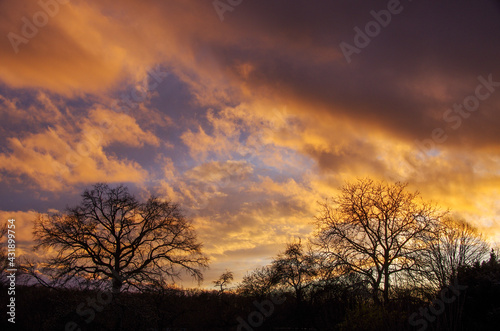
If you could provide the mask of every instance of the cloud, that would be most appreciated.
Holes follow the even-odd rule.
[[[155,59],[149,54],[140,51],[148,46],[141,35],[148,35],[131,26],[127,27],[119,16],[101,14],[107,9],[88,2],[70,2],[59,6],[59,12],[48,20],[47,24],[39,28],[37,33],[25,43],[13,47],[7,38],[2,38],[0,52],[2,59],[2,80],[10,86],[18,88],[29,87],[45,89],[67,95],[74,95],[83,92],[97,93],[115,87],[117,80],[145,73],[147,64],[152,64]],[[6,35],[10,32],[23,36],[23,17],[32,22],[32,16],[43,11],[37,2],[20,1],[15,4],[2,4],[2,23],[0,27],[1,34]],[[18,48],[17,54],[14,48]]]
[[[93,139],[89,136],[93,133],[102,135],[102,146],[108,146],[113,143],[117,143],[135,147],[142,147],[146,144],[155,146],[159,146],[160,142],[158,138],[150,131],[143,131],[134,118],[129,115],[121,113],[117,113],[108,109],[97,107],[90,110],[87,122],[82,127],[82,131],[89,135],[88,140]]]
[[[158,146],[160,141],[150,132],[143,131],[129,115],[117,114],[105,109],[91,109],[87,118],[82,119],[77,116],[64,116],[45,94],[38,97],[46,105],[40,108],[42,114],[55,114],[52,125],[45,128],[38,126],[34,132],[7,132],[6,145],[9,150],[0,154],[0,170],[9,173],[10,178],[20,180],[28,179],[45,190],[56,191],[64,189],[71,185],[82,183],[92,183],[101,181],[118,182],[143,182],[148,174],[137,162],[125,158],[120,159],[104,149],[112,144],[122,144],[134,147],[141,147],[147,144]],[[3,98],[5,110],[17,110],[6,115],[14,114],[14,118],[27,111],[16,107],[16,102]],[[30,110],[40,109],[34,105],[29,107]]]
[[[93,146],[89,143],[82,144],[82,140],[75,140],[69,145],[64,138],[68,133],[61,128],[48,129],[41,133],[29,135],[23,139],[13,138],[8,139],[8,146],[12,153],[0,155],[1,170],[10,173],[11,177],[21,179],[25,176],[45,190],[52,191],[60,190],[71,184],[84,183],[91,183],[103,181],[114,182],[140,182],[145,179],[146,173],[137,162],[126,160],[118,160],[113,156],[109,156],[102,150],[102,146]]]
[[[13,223],[15,227],[13,230],[15,232],[16,252],[16,258],[18,258],[22,255],[31,253],[33,241],[32,230],[33,232],[33,223],[37,216],[37,212],[31,210],[29,211],[8,211],[0,210],[0,219],[2,223],[6,222],[11,219],[15,220]],[[1,238],[2,242],[5,238]]]
[[[194,223],[200,238],[205,243],[204,249],[210,256],[213,264],[223,270],[222,266],[229,265],[236,274],[236,279],[241,279],[247,271],[268,263],[277,252],[283,248],[283,244],[299,237],[305,239],[309,237],[313,228],[312,223],[314,219],[311,210],[315,206],[309,205],[315,194],[309,191],[300,185],[291,181],[284,183],[275,182],[268,178],[256,183],[249,183],[250,187],[237,197],[229,198],[232,208],[221,208],[216,212],[205,211],[194,218]]]
[[[239,161],[229,160],[225,162],[216,161],[202,164],[189,170],[185,174],[186,178],[202,183],[237,181],[245,180],[249,175],[253,173],[253,166],[245,161]]]

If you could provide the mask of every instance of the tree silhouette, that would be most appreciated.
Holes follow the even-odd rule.
[[[318,266],[316,256],[311,252],[305,252],[302,244],[300,240],[297,242],[288,243],[284,252],[278,254],[278,256],[272,261],[271,266],[275,279],[285,292],[292,288],[296,301],[294,315],[295,324],[300,328],[304,326],[304,319],[307,314],[305,310],[305,302],[307,291],[313,284],[314,277],[318,274]]]
[[[463,311],[460,315],[461,319],[460,324],[463,330],[493,330],[498,329],[498,322],[500,319],[500,261],[492,249],[489,261],[477,262],[472,266],[461,266],[458,271],[458,278],[457,282],[467,289],[461,294],[460,299],[464,301]]]
[[[424,267],[429,273],[428,279],[435,282],[438,287],[443,288],[451,283],[457,276],[459,268],[479,262],[486,258],[489,248],[488,244],[483,240],[481,234],[472,226],[464,221],[444,218],[437,230],[431,233],[428,239],[428,248],[423,252],[425,259]]]
[[[202,275],[200,268],[207,267],[207,258],[201,253],[201,247],[190,224],[183,216],[178,205],[163,201],[153,195],[145,202],[141,202],[129,193],[127,188],[122,185],[113,188],[105,184],[96,184],[89,190],[83,192],[81,205],[68,209],[66,214],[39,215],[35,223],[34,232],[36,243],[35,249],[54,249],[57,253],[49,262],[51,272],[58,278],[67,279],[74,277],[100,278],[111,280],[113,293],[119,293],[123,285],[139,287],[141,283],[154,283],[166,277],[172,279],[179,276],[181,270],[201,281]]]
[[[214,287],[218,287],[219,289],[219,293],[223,293],[228,287],[229,284],[233,281],[234,277],[233,272],[226,270],[217,280],[213,281],[214,285]]]
[[[315,256],[311,253],[304,252],[304,248],[300,240],[299,242],[291,243],[287,244],[285,251],[279,254],[273,261],[271,265],[275,275],[275,279],[283,286],[292,288],[298,303],[300,304],[304,299],[304,293],[312,284],[314,278],[318,273],[318,265]]]
[[[375,182],[370,179],[362,179],[352,183],[348,183],[341,188],[340,195],[331,202],[322,203],[322,212],[317,218],[317,243],[321,248],[326,259],[330,259],[340,272],[355,272],[366,278],[371,283],[373,300],[380,305],[379,293],[381,292],[385,303],[389,301],[391,278],[402,272],[411,272],[417,269],[421,263],[419,254],[427,247],[423,237],[436,228],[440,215],[433,206],[419,199],[419,192],[406,192],[406,184],[401,183],[389,184],[382,182]]]
[[[238,293],[247,296],[251,296],[264,297],[269,295],[279,282],[279,278],[276,274],[275,270],[271,266],[267,265],[256,269],[244,276],[240,284],[238,285],[237,290]]]

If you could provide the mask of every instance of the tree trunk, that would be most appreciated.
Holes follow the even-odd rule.
[[[390,285],[389,274],[389,266],[387,265],[385,266],[384,267],[384,288],[383,295],[384,305],[388,303],[389,299],[389,289]]]
[[[379,298],[378,291],[380,289],[376,288],[374,290],[373,288],[372,296],[373,300],[375,304],[375,305],[380,306],[381,304],[381,302]]]
[[[112,282],[113,305],[113,310],[115,313],[115,326],[114,330],[118,331],[122,330],[123,316],[123,307],[120,302],[119,298],[121,289],[123,283],[118,275],[118,274],[115,270],[114,275]]]
[[[112,291],[113,295],[118,295],[116,294],[120,293],[122,285],[123,285],[122,280],[117,277],[113,277],[112,282]]]

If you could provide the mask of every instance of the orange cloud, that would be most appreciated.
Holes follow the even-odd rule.
[[[13,223],[15,227],[13,230],[15,232],[16,252],[16,258],[18,258],[22,255],[27,254],[31,254],[33,239],[32,233],[33,229],[33,223],[37,216],[37,212],[33,211],[6,211],[0,210],[0,222],[3,224],[12,218],[16,221]],[[5,238],[1,238],[2,242]]]
[[[107,154],[104,147],[114,143],[120,143],[139,148],[145,144],[159,146],[159,139],[151,133],[141,129],[131,116],[123,114],[117,114],[105,109],[92,109],[89,113],[88,119],[81,121],[78,117],[73,117],[74,123],[63,121],[59,110],[44,94],[39,97],[46,106],[41,108],[41,114],[54,114],[55,124],[51,127],[39,130],[35,133],[24,133],[22,137],[11,137],[7,139],[7,146],[11,152],[0,154],[0,169],[7,172],[14,178],[25,176],[29,178],[44,190],[53,191],[61,190],[72,184],[81,183],[90,183],[102,181],[119,182],[143,182],[148,174],[138,163],[125,159],[119,159],[111,154]],[[18,109],[14,101],[8,102],[4,101],[5,109]],[[27,112],[21,109],[13,112],[14,116]],[[115,122],[118,118],[119,123]]]

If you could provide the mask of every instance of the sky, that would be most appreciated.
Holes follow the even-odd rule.
[[[194,226],[211,263],[202,286],[207,286],[226,269],[233,271],[237,282],[250,270],[268,263],[292,240],[311,237],[320,201],[335,195],[345,182],[367,177],[388,182],[407,181],[410,190],[418,190],[423,198],[476,225],[491,242],[500,242],[500,60],[500,0],[464,1],[401,0],[379,1],[149,0],[145,1],[7,0],[0,3],[0,221],[16,218],[18,250],[28,255],[32,241],[32,224],[37,214],[63,210],[80,202],[82,191],[97,182],[124,184],[142,200],[152,193],[179,203]]]

